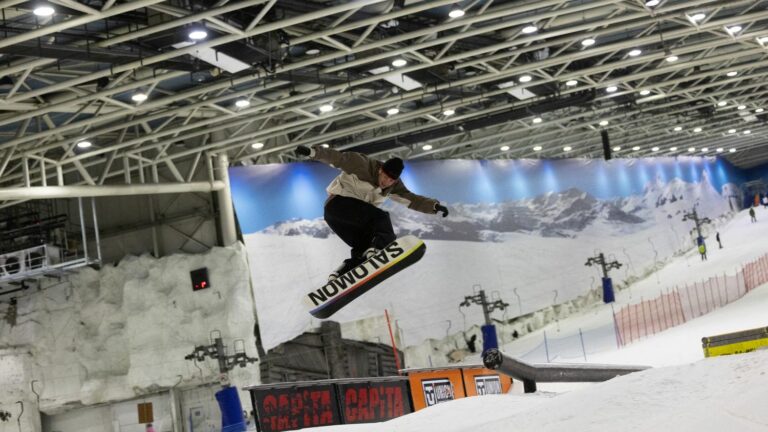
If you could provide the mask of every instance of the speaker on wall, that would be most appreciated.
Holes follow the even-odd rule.
[[[193,291],[205,289],[210,287],[207,267],[203,267],[192,271],[190,273],[192,283]]]
[[[608,160],[612,159],[612,156],[610,144],[608,133],[606,130],[601,130],[601,134],[602,142],[604,157],[605,160]]]

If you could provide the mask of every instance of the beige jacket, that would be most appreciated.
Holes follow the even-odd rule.
[[[391,186],[382,190],[378,185],[378,172],[383,163],[356,152],[341,152],[331,149],[320,147],[312,147],[310,157],[313,159],[325,163],[342,171],[340,175],[335,178],[326,189],[330,197],[337,195],[355,198],[369,203],[378,206],[388,198],[406,206],[410,209],[429,214],[436,214],[435,207],[440,201],[411,193],[399,179]]]

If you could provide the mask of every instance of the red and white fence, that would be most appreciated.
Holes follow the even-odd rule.
[[[636,340],[655,334],[703,315],[738,299],[756,287],[768,282],[768,254],[746,265],[733,276],[724,275],[713,277],[693,285],[677,286],[670,293],[669,289],[654,300],[644,300],[639,303],[628,305],[613,314],[618,344],[624,346]]]

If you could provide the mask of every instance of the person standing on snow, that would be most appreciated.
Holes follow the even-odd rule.
[[[698,249],[701,256],[702,261],[706,261],[707,259],[706,251],[706,247],[703,243],[699,245]]]
[[[751,218],[751,222],[757,222],[756,217],[754,209],[754,207],[750,207],[749,214]]]
[[[442,213],[443,218],[449,215],[448,209],[437,200],[415,194],[408,190],[399,178],[404,168],[403,160],[395,157],[383,162],[375,160],[356,152],[340,152],[329,148],[298,146],[295,152],[298,156],[308,158],[325,163],[342,171],[327,187],[328,196],[324,208],[324,219],[329,226],[351,249],[351,256],[329,275],[328,280],[333,280],[354,268],[396,239],[389,213],[378,208],[388,197],[412,210],[430,214]]]

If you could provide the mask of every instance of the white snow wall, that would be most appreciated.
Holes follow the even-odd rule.
[[[130,399],[172,387],[183,388],[219,380],[218,363],[214,360],[197,363],[183,359],[198,345],[210,345],[210,331],[219,330],[230,355],[234,340],[243,339],[247,356],[257,357],[254,334],[255,310],[250,289],[248,264],[243,246],[239,244],[226,248],[214,248],[204,255],[174,255],[157,259],[149,255],[126,257],[116,265],[107,264],[100,270],[86,268],[60,281],[47,281],[45,289],[19,297],[15,326],[4,319],[9,306],[5,302],[0,308],[0,408],[13,414],[10,422],[0,423],[0,432],[6,426],[17,432],[18,401],[25,401],[22,431],[40,431],[40,425],[32,383],[40,396],[39,410],[48,414],[58,413],[72,407]],[[230,374],[232,385],[240,386],[260,383],[258,362],[243,368],[235,368]],[[193,293],[189,272],[200,267],[208,267],[211,287]],[[247,393],[241,393],[241,399],[247,407]]]

